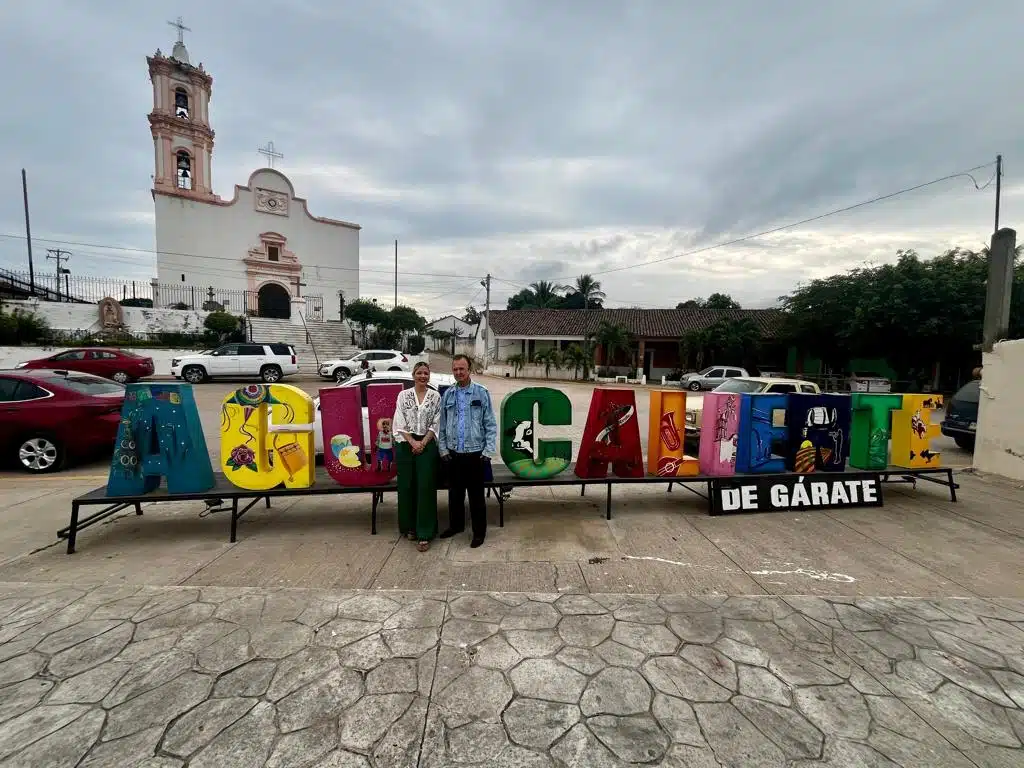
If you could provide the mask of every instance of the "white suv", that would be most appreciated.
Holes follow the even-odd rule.
[[[273,383],[279,381],[285,376],[298,373],[298,368],[295,350],[291,345],[279,343],[266,344],[248,343],[230,343],[211,351],[174,358],[171,365],[172,375],[195,385],[216,377],[231,378],[241,378],[257,376],[265,383]]]
[[[409,356],[399,351],[393,350],[366,350],[346,359],[335,359],[322,362],[318,370],[321,377],[341,382],[347,379],[356,373],[364,370],[385,371],[396,372],[400,371],[409,372],[411,368],[423,356]]]

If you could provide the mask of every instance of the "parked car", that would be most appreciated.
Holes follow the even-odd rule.
[[[854,372],[847,378],[847,384],[851,392],[887,393],[891,392],[891,381],[887,378],[878,374],[869,372]]]
[[[958,447],[970,451],[974,451],[980,398],[981,380],[972,380],[960,388],[948,402],[946,415],[941,425],[942,434],[952,438]]]
[[[123,350],[111,348],[81,348],[68,350],[46,357],[19,363],[15,369],[54,369],[71,370],[95,375],[121,383],[136,381],[154,373],[154,364],[152,358],[140,356]]]
[[[405,372],[389,372],[384,374],[374,375],[367,373],[359,374],[346,380],[337,386],[342,387],[359,387],[362,407],[363,441],[363,446],[369,446],[370,440],[369,421],[366,390],[371,384],[386,384],[401,383],[404,390],[414,387],[414,381],[411,373]],[[316,455],[322,455],[324,451],[324,444],[321,413],[319,396],[313,398],[315,411],[314,424],[314,438]],[[455,380],[453,376],[445,374],[432,374],[428,386],[442,394],[451,386],[455,385]]]
[[[797,379],[770,377],[744,377],[727,380],[717,387],[713,392],[741,393],[796,393],[819,394],[821,390],[817,384]],[[686,413],[686,431],[689,435],[700,433],[703,403],[691,405],[688,401]]]
[[[281,343],[230,343],[213,350],[174,358],[171,364],[171,372],[174,377],[196,385],[214,378],[235,378],[258,377],[265,383],[279,382],[283,377],[299,372],[294,348],[290,345]]]
[[[0,372],[0,450],[3,456],[14,459],[19,467],[32,474],[58,471],[69,457],[84,457],[101,451],[112,450],[118,431],[125,390],[123,385],[98,376],[69,370],[24,369]]]
[[[321,377],[341,382],[359,372],[366,370],[395,372],[400,371],[410,371],[417,361],[426,360],[425,356],[411,356],[396,350],[366,350],[346,359],[337,359],[327,360],[321,363],[318,372]]]
[[[748,372],[743,368],[732,366],[712,366],[697,372],[683,375],[680,380],[680,386],[691,391],[713,390],[728,379],[739,377],[749,377]]]

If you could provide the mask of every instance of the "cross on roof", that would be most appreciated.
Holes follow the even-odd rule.
[[[267,157],[270,168],[273,168],[275,159],[283,158],[283,154],[276,152],[273,141],[269,141],[266,147],[257,148],[259,152]]]
[[[184,31],[190,31],[192,30],[183,24],[183,17],[179,16],[175,21],[168,21],[167,23],[178,30],[178,36],[177,43],[183,43],[183,35]]]

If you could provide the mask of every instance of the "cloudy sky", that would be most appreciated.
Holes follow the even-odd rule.
[[[436,317],[484,298],[476,281],[489,271],[495,276],[494,306],[534,279],[568,281],[584,271],[602,279],[609,306],[674,306],[680,300],[722,290],[748,306],[767,306],[798,281],[893,258],[898,248],[933,255],[950,246],[980,247],[991,237],[994,185],[979,192],[970,178],[957,179],[781,233],[694,255],[691,251],[789,223],[992,161],[1003,153],[1005,170],[1002,225],[1015,226],[1024,207],[1024,102],[1016,97],[1024,73],[1024,3],[962,0],[34,0],[0,8],[0,48],[7,63],[1,111],[0,266],[24,269],[25,253],[20,168],[28,168],[36,253],[53,245],[43,239],[88,244],[68,246],[75,272],[148,278],[154,274],[152,150],[146,114],[152,109],[145,55],[170,50],[176,32],[165,22],[180,13],[193,31],[185,34],[192,61],[213,74],[214,192],[226,197],[264,160],[255,149],[272,139],[285,158],[278,163],[314,213],[361,223],[362,295],[391,297],[392,240],[400,240],[401,269],[437,276],[399,278],[401,299]],[[992,166],[974,173],[979,187],[991,178]]]

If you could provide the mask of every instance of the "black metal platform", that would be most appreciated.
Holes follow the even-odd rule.
[[[377,534],[377,509],[385,494],[398,492],[396,481],[377,486],[349,487],[338,485],[322,467],[317,467],[314,485],[306,488],[278,488],[261,491],[246,490],[232,484],[225,475],[216,472],[214,488],[203,492],[170,494],[164,486],[149,493],[133,496],[108,496],[104,485],[73,500],[69,525],[56,533],[59,539],[67,539],[67,554],[75,553],[77,533],[122,511],[133,508],[137,516],[143,514],[142,503],[204,501],[209,511],[222,511],[224,501],[230,501],[230,542],[236,542],[238,521],[262,499],[269,509],[273,498],[332,495],[371,494],[371,534]],[[580,486],[582,497],[590,485],[606,485],[606,519],[611,520],[612,504],[612,487],[616,485],[665,484],[669,493],[676,484],[708,502],[708,514],[718,514],[712,502],[711,483],[724,478],[706,476],[672,477],[650,476],[635,478],[579,478],[574,473],[574,464],[551,479],[528,479],[515,476],[504,465],[493,465],[493,479],[485,483],[488,494],[496,499],[499,507],[499,526],[504,527],[504,505],[515,488]],[[953,503],[959,486],[954,480],[952,468],[909,469],[898,467],[889,467],[885,470],[873,471],[853,470],[841,473],[829,473],[854,479],[861,476],[880,476],[883,483],[916,483],[918,479],[948,487]],[[103,507],[81,518],[82,507]],[[945,475],[942,480],[935,475]]]

